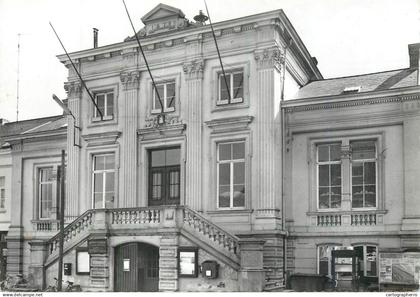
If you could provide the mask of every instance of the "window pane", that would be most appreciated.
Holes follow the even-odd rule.
[[[40,217],[43,218],[49,218],[51,214],[52,206],[52,185],[51,183],[49,184],[43,184],[41,185],[40,202]]]
[[[106,192],[105,195],[105,208],[113,208],[114,206],[114,192]]]
[[[334,165],[330,165],[331,171],[331,184],[332,186],[336,186],[340,185],[341,187],[341,165],[339,164],[332,164]]]
[[[367,276],[376,276],[377,274],[377,248],[374,246],[367,246],[366,249],[366,258],[367,262],[366,273]]]
[[[162,174],[159,172],[155,172],[157,173],[153,173],[152,178],[152,199],[155,200],[160,200],[162,196],[161,192],[162,178]]]
[[[158,94],[159,94],[161,100],[163,103],[164,97],[164,85],[157,85],[156,89],[155,90],[154,99],[155,97],[154,104],[154,109],[161,109],[161,103],[160,105]]]
[[[230,185],[230,165],[229,163],[227,164],[219,164],[219,185]]]
[[[234,185],[233,202],[233,207],[244,207],[245,205],[245,189],[244,185]]]
[[[329,187],[320,187],[319,190],[319,208],[322,209],[329,208]]]
[[[95,173],[94,176],[94,192],[97,193],[102,193],[103,191],[103,173]]]
[[[167,89],[167,107],[174,107],[175,105],[175,83],[169,83],[166,85]]]
[[[103,208],[103,194],[101,193],[95,193],[94,196],[94,208]]]
[[[179,165],[180,163],[180,149],[178,148],[174,148],[176,149],[172,149],[166,150],[166,163],[164,163],[168,166],[175,165]]]
[[[114,172],[106,172],[105,175],[106,173],[105,180],[106,178],[105,185],[105,191],[108,192],[114,192],[114,183],[115,181],[114,176]]]
[[[363,187],[361,186],[353,186],[352,189],[352,207],[356,208],[359,207],[363,207]]]
[[[367,159],[374,159],[376,156],[376,152],[375,141],[369,140],[367,141],[359,141],[351,142],[352,155],[352,159],[354,160]]]
[[[341,206],[341,187],[331,187],[331,208],[340,208]]]
[[[105,156],[94,156],[94,170],[101,170],[105,169]]]
[[[318,147],[318,161],[321,162],[329,161],[329,146],[327,145],[321,145],[319,146]]]
[[[4,187],[5,185],[5,177],[0,177],[0,187]]]
[[[333,161],[340,161],[341,157],[341,145],[339,144],[332,144],[334,145],[330,145],[330,160]]]
[[[102,93],[101,95],[97,95],[96,100],[97,98],[96,104],[97,102],[98,109],[103,113],[104,113],[104,109],[105,103],[104,95]],[[99,114],[96,114],[97,110],[96,109],[95,107],[95,113],[97,116],[99,116]]]
[[[243,162],[239,162],[241,163],[235,163],[233,164],[234,168],[233,178],[234,180],[234,184],[244,184],[245,182],[245,163]]]
[[[237,73],[233,75],[233,98],[243,98],[243,73]]]
[[[376,186],[366,186],[365,189],[365,207],[376,207]]]
[[[165,165],[165,150],[155,150],[151,152],[151,163],[152,167],[166,166]]]
[[[226,81],[222,74],[221,73],[219,77],[220,93],[220,100],[228,100],[229,98],[228,88],[230,90],[231,90],[230,81],[230,74],[226,74]]]
[[[115,157],[112,153],[112,155],[106,155],[105,158],[105,165],[104,163],[105,169],[114,169],[115,167]]]
[[[108,93],[107,96],[107,108],[106,115],[111,116],[109,115],[113,115],[114,99],[113,93]]]
[[[239,143],[236,143],[232,144],[233,155],[233,159],[244,159],[245,157],[245,143],[243,142]]]
[[[5,189],[3,188],[4,189],[0,189],[0,208],[5,208]]]
[[[362,185],[363,183],[363,163],[357,162],[353,162],[352,165],[352,184],[355,185]]]
[[[364,180],[365,184],[376,184],[376,166],[375,162],[367,162],[365,163],[364,164]]]
[[[330,185],[329,178],[329,165],[320,165],[319,168],[319,186],[328,186]]]
[[[219,160],[230,160],[232,159],[231,150],[231,144],[219,144]]]
[[[171,171],[170,174],[170,178],[169,194],[170,192],[169,198],[173,199],[179,197],[179,171]]]
[[[230,207],[230,186],[224,186],[220,185],[219,188],[219,207]]]

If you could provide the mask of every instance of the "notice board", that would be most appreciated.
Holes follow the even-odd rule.
[[[410,284],[420,284],[420,252],[379,252],[379,283],[383,283]]]

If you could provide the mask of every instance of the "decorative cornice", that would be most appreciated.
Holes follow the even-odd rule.
[[[120,74],[120,79],[123,86],[123,90],[127,90],[136,89],[139,87],[140,76],[140,72],[138,71],[135,71],[131,72],[124,72]]]
[[[412,95],[395,96],[385,97],[381,97],[362,99],[353,99],[348,101],[334,102],[328,102],[312,104],[303,105],[286,107],[285,108],[286,113],[290,113],[294,112],[327,109],[331,109],[338,108],[359,106],[366,105],[379,104],[399,102],[404,102],[409,101],[420,100],[420,94],[414,94]]]
[[[237,117],[234,117],[218,119],[213,120],[205,122],[208,127],[212,129],[212,134],[217,133],[228,132],[239,131],[248,129],[248,125],[252,122],[253,118],[252,116],[241,116]]]
[[[204,61],[202,60],[196,60],[194,61],[188,62],[183,64],[183,70],[186,76],[186,79],[190,79],[188,80],[195,79],[203,79]]]
[[[67,94],[67,97],[70,98],[78,98],[80,97],[82,88],[81,87],[81,83],[77,81],[72,81],[74,82],[65,82],[64,84],[64,88]]]
[[[121,134],[121,132],[117,131],[113,131],[109,132],[99,133],[88,134],[82,135],[82,138],[88,143],[88,147],[105,145],[114,144],[118,141],[117,140]]]
[[[258,50],[254,52],[254,57],[257,63],[257,67],[260,69],[272,68],[274,67],[278,69],[280,71],[281,68],[284,63],[284,55],[283,51],[279,48],[275,47],[273,48],[261,50]]]
[[[170,137],[182,136],[186,128],[186,125],[177,120],[173,119],[172,118],[172,122],[159,125],[155,121],[151,122],[154,124],[149,123],[150,127],[138,130],[137,134],[141,137],[141,140],[145,140],[164,139]]]

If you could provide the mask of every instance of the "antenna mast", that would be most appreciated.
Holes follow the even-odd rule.
[[[17,88],[16,113],[16,122],[18,122],[19,118],[19,89],[20,69],[20,39],[21,33],[18,33],[18,37],[17,52]]]

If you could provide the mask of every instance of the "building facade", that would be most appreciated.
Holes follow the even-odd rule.
[[[7,143],[0,156],[0,186],[4,175],[5,204],[12,214],[7,235],[7,272],[13,274],[24,273],[38,288],[53,284],[58,265],[58,212],[60,152],[66,150],[64,277],[91,291],[257,291],[278,289],[286,286],[286,276],[295,273],[333,274],[332,250],[348,249],[357,250],[363,275],[378,276],[377,255],[382,248],[418,248],[420,243],[420,216],[418,190],[420,135],[419,45],[410,45],[411,64],[408,69],[345,78],[325,79],[282,10],[244,17],[213,24],[224,67],[224,75],[209,26],[188,21],[180,9],[160,4],[142,18],[145,27],[138,34],[155,82],[155,89],[134,36],[118,43],[69,54],[93,96],[94,106],[65,54],[57,57],[69,70],[66,104],[74,116],[61,116],[12,124],[21,128],[2,134],[2,141]]]

